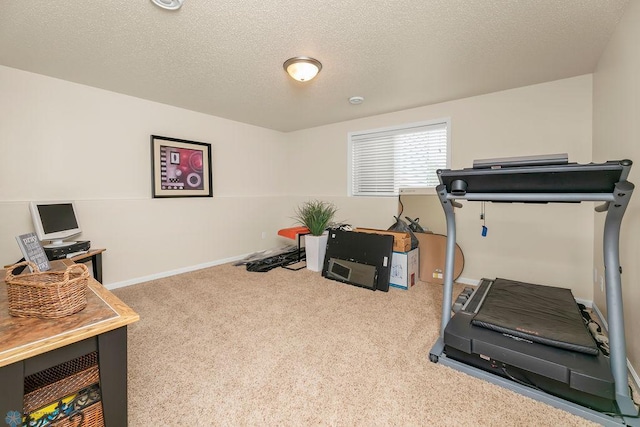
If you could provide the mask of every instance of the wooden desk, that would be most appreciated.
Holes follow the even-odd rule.
[[[91,249],[85,254],[78,255],[69,259],[75,263],[82,262],[84,263],[90,261],[92,262],[93,277],[99,282],[102,283],[102,253],[107,249]]]
[[[90,279],[87,297],[88,301],[87,307],[76,314],[59,319],[45,319],[12,317],[8,313],[8,304],[4,270],[0,270],[0,325],[0,416],[4,417],[10,411],[22,412],[24,393],[24,377],[97,350],[99,358],[100,384],[105,425],[110,426],[127,426],[127,325],[139,321],[139,315],[95,280]],[[71,260],[51,262],[53,269],[62,269],[71,264]]]

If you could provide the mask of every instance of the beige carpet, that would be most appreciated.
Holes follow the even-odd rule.
[[[266,273],[252,273],[239,266],[224,265],[115,290],[116,294],[140,314],[141,320],[129,328],[129,417],[131,426],[277,425],[400,426],[453,425],[485,426],[528,425],[566,426],[591,425],[588,421],[446,367],[428,361],[428,351],[438,335],[442,286],[420,282],[410,291],[391,289],[389,293],[371,291],[322,278],[320,274],[305,270],[291,271],[279,268]]]

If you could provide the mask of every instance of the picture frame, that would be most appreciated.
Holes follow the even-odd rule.
[[[155,135],[151,135],[152,194],[152,198],[195,197],[213,197],[213,192],[211,144]]]

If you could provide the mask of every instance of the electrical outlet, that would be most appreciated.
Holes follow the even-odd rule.
[[[266,233],[267,232],[263,231],[261,233],[261,239],[264,239],[262,240],[266,239]]]

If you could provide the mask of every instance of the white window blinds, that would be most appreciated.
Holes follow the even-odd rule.
[[[363,132],[357,132],[349,134],[351,194],[355,196],[373,196],[398,195],[400,187],[436,187],[439,183],[436,173],[436,169],[443,169],[448,166],[449,146],[448,130],[449,120],[436,122],[412,124],[400,127]]]

